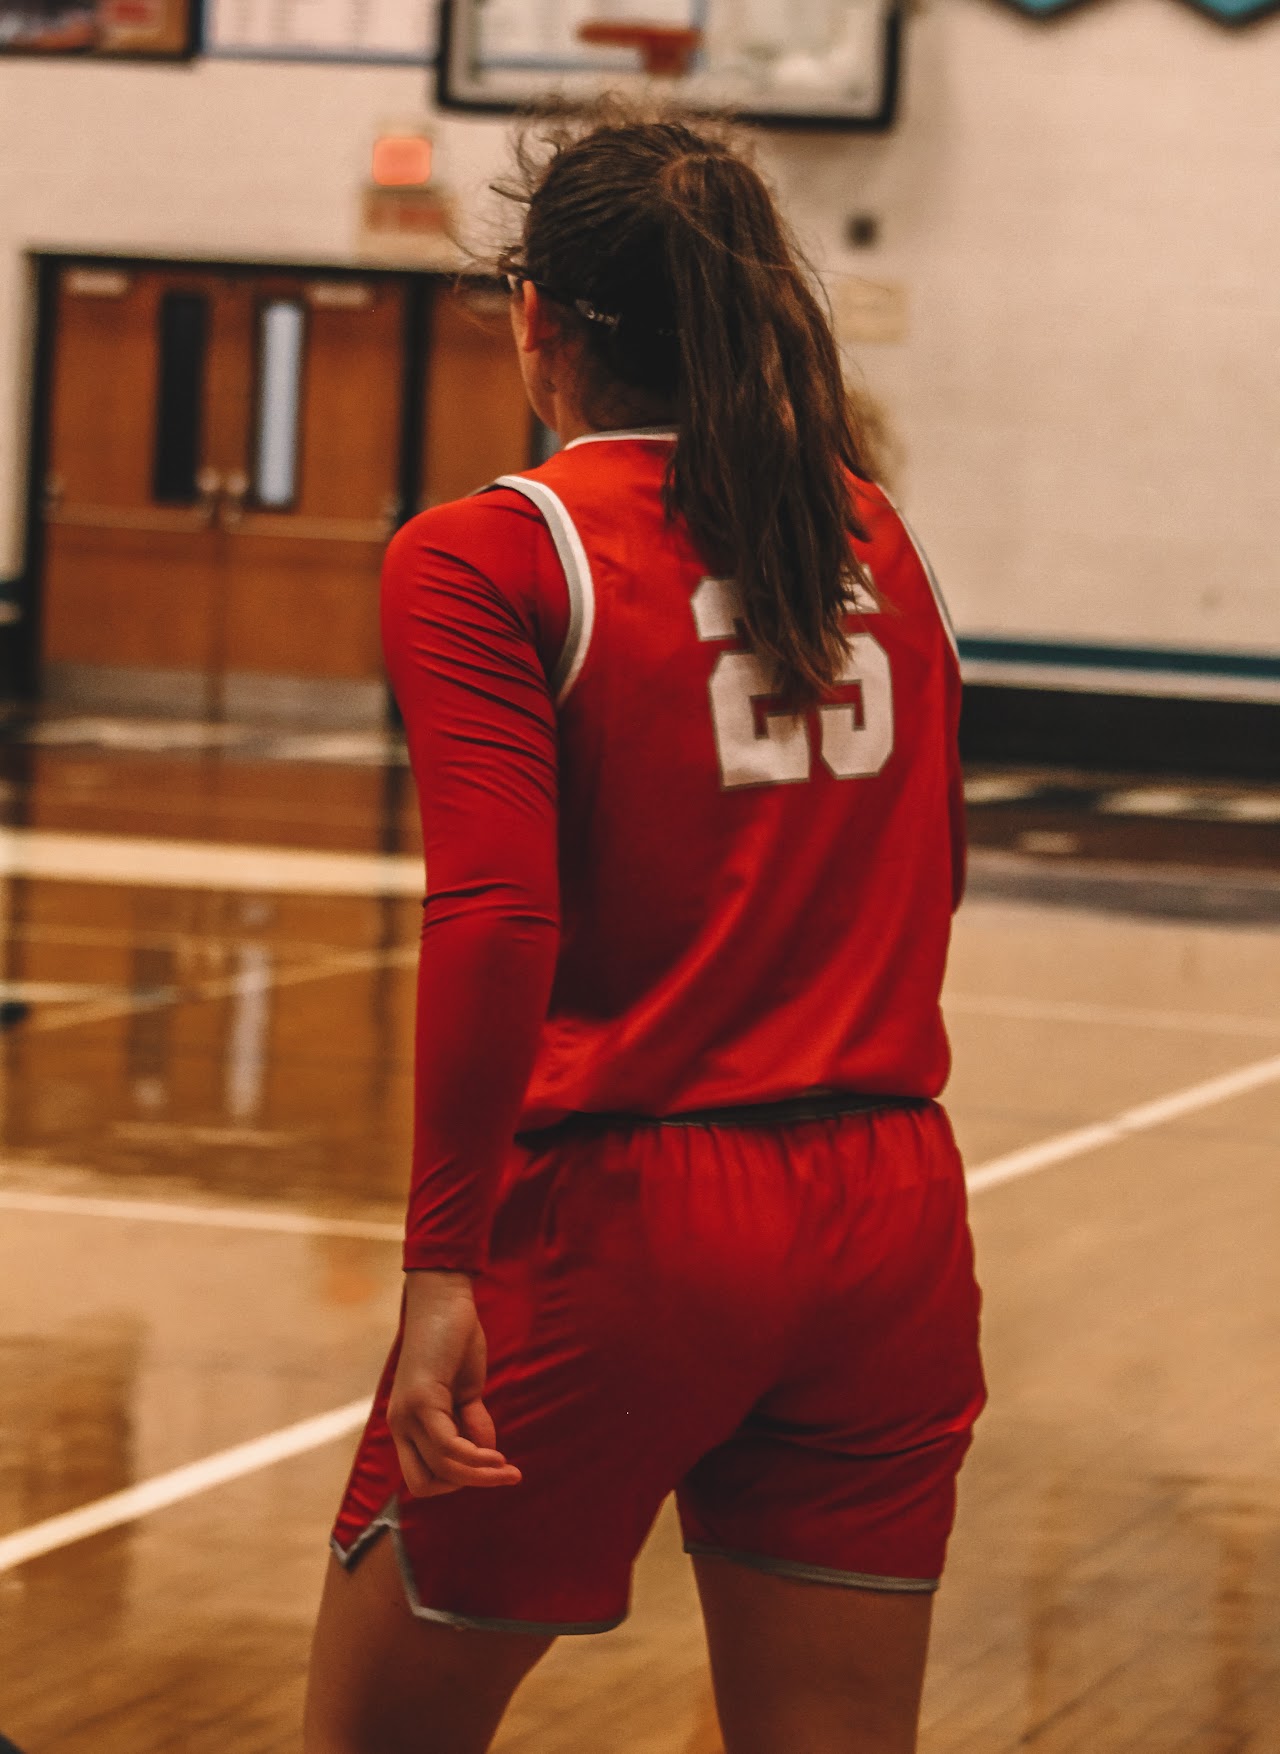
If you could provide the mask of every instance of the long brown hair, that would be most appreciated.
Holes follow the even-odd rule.
[[[773,666],[779,694],[794,708],[811,704],[837,681],[847,653],[844,619],[854,583],[869,589],[849,542],[862,534],[848,477],[870,474],[843,382],[838,351],[811,273],[762,178],[723,129],[682,119],[647,120],[602,106],[584,119],[547,119],[527,130],[517,146],[517,177],[495,188],[526,206],[523,236],[499,261],[500,271],[529,277],[549,295],[563,332],[581,339],[587,417],[600,427],[674,420],[678,435],[665,487],[668,512],[683,519],[710,566],[740,587],[747,632],[757,652]]]

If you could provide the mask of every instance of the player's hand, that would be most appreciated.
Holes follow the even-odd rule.
[[[476,1312],[470,1278],[461,1272],[407,1272],[405,1320],[401,1351],[388,1409],[388,1422],[408,1492],[415,1497],[433,1496],[469,1487],[495,1487],[519,1484],[521,1473],[497,1451],[494,1423],[482,1401],[486,1369],[485,1338]]]

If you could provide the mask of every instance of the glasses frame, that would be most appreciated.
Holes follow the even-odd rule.
[[[537,280],[529,274],[511,271],[504,276],[510,295],[515,296],[519,291],[520,286],[526,283],[533,285],[542,295],[573,310],[588,322],[611,329],[616,329],[622,321],[620,314],[604,312],[587,300],[559,290]]]

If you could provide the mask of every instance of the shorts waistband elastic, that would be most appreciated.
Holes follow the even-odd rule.
[[[576,1112],[547,1127],[520,1133],[517,1137],[523,1144],[536,1144],[562,1136],[645,1127],[672,1127],[777,1128],[812,1121],[887,1110],[916,1110],[931,1107],[930,1098],[845,1092],[823,1092],[770,1102],[702,1108],[659,1116],[607,1111]]]

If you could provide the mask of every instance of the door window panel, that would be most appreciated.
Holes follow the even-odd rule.
[[[298,496],[299,440],[305,336],[305,314],[303,305],[293,300],[272,300],[262,306],[259,324],[257,423],[253,493],[257,505],[278,510],[292,506]]]
[[[201,293],[169,290],[160,301],[158,383],[153,470],[153,499],[162,504],[193,504],[197,501],[209,319],[208,297]]]

